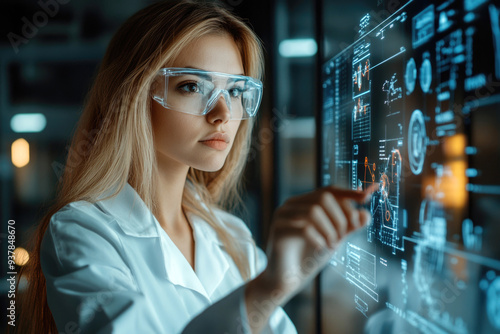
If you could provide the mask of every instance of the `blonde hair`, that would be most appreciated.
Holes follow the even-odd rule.
[[[28,284],[21,300],[21,312],[16,331],[20,333],[56,333],[57,329],[47,302],[45,279],[40,266],[40,245],[52,215],[69,203],[82,200],[94,203],[106,192],[114,188],[113,197],[129,182],[153,213],[157,211],[155,181],[158,175],[150,116],[150,87],[155,75],[159,69],[172,63],[181,50],[196,39],[211,34],[226,34],[232,37],[239,49],[245,74],[260,79],[263,74],[263,55],[260,41],[250,28],[234,15],[217,3],[185,0],[178,2],[161,2],[146,7],[128,19],[111,40],[88,98],[68,155],[55,204],[40,222],[31,240],[30,261],[20,270],[20,277],[26,278]],[[250,279],[250,265],[246,256],[238,247],[226,226],[218,220],[212,208],[229,208],[239,197],[239,184],[250,146],[252,120],[245,120],[241,123],[232,148],[222,168],[215,172],[206,172],[189,168],[182,204],[184,209],[202,217],[214,228],[245,280]]]

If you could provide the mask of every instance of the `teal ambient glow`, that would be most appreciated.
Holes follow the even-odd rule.
[[[280,42],[279,47],[279,52],[282,57],[290,58],[295,57],[307,57],[314,56],[317,52],[317,45],[315,40],[311,38],[304,39],[287,39]]]
[[[11,128],[13,132],[20,133],[32,133],[41,132],[46,126],[46,118],[43,114],[39,113],[26,113],[24,114],[17,114],[12,117],[10,123]]]

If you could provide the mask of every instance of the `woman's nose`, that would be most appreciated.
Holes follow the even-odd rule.
[[[218,123],[216,122],[226,123],[230,120],[231,116],[231,111],[226,100],[225,96],[221,94],[218,98],[218,99],[213,108],[207,113],[206,118],[207,116],[207,121],[211,123]]]

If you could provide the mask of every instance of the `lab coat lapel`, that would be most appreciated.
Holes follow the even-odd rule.
[[[225,277],[229,267],[227,256],[222,250],[223,245],[218,238],[217,233],[203,220],[199,217],[193,214],[188,214],[190,220],[193,227],[195,242],[195,246],[196,250],[195,255],[195,267],[197,275],[209,296],[212,296],[217,287],[219,286]]]
[[[161,236],[161,240],[162,253],[164,257],[165,270],[167,279],[172,283],[198,292],[210,301],[209,296],[187,260],[182,253],[168,235],[161,227],[158,222],[157,226],[158,232]],[[195,262],[196,260],[196,253],[195,255]]]

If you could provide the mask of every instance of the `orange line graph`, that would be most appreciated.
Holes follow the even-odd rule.
[[[365,161],[364,164],[365,168],[364,175],[364,180],[365,186],[366,188],[367,184],[373,184],[375,181],[375,175],[376,165],[374,162],[371,166],[368,161],[368,157],[365,157]],[[367,175],[367,169],[371,176],[371,182],[367,181],[366,177]]]
[[[361,114],[366,115],[368,105],[363,103],[362,104],[361,98],[358,98],[357,104],[355,104],[354,111],[354,121],[358,120],[358,114],[360,118],[363,115]]]
[[[364,70],[361,63],[359,63],[358,67],[355,73],[354,74],[354,84],[358,86],[358,90],[361,91],[362,87],[362,81],[361,79],[366,76],[368,81],[369,80],[369,76],[370,64],[369,60],[366,60],[364,67]]]

